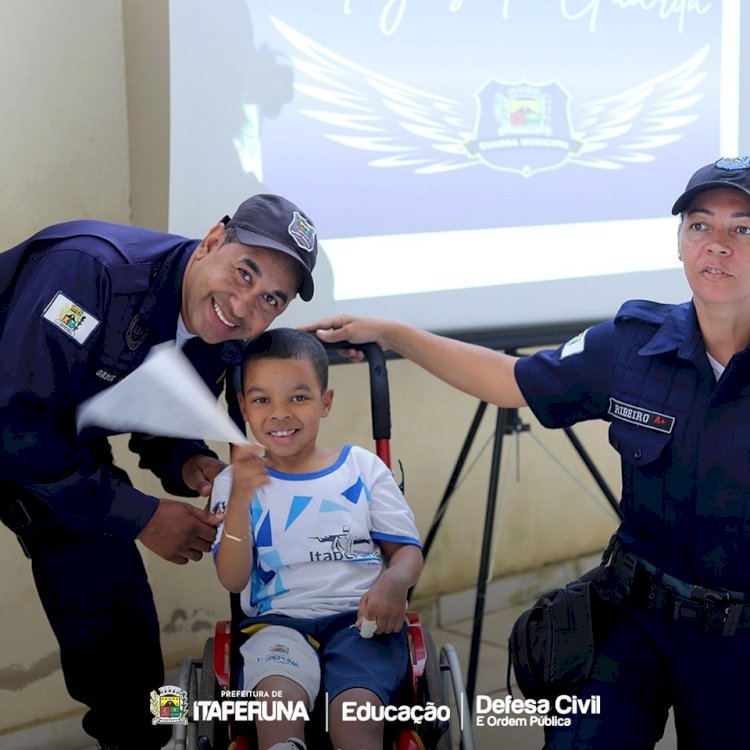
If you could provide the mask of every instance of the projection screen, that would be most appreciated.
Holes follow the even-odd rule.
[[[738,155],[740,113],[740,2],[627,2],[591,0],[172,0],[170,5],[171,125],[170,165],[170,230],[197,237],[254,192],[279,192],[299,204],[316,223],[321,247],[313,302],[295,302],[279,323],[294,325],[340,311],[398,319],[447,333],[544,326],[609,317],[629,297],[681,302],[690,296],[676,257],[676,221],[669,209],[694,169],[719,157]]]

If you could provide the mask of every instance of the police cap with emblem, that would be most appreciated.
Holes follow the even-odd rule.
[[[685,190],[675,203],[672,209],[672,214],[676,215],[684,210],[695,195],[709,189],[725,187],[736,188],[750,196],[750,156],[730,158],[722,158],[711,164],[705,166],[698,170],[690,179]]]
[[[244,201],[232,217],[226,216],[222,221],[227,229],[232,228],[236,233],[237,238],[242,244],[277,250],[293,258],[300,266],[302,273],[302,280],[299,290],[299,296],[306,302],[312,298],[314,291],[312,275],[317,255],[317,241],[315,227],[308,217],[294,204],[281,196],[270,194],[258,194]]]

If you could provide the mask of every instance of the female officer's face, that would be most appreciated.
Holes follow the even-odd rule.
[[[750,302],[750,198],[742,191],[732,188],[716,188],[699,193],[690,203],[683,214],[678,233],[678,245],[688,283],[692,289],[697,308],[711,309],[715,305],[737,305],[737,311],[747,318]]]
[[[247,246],[237,242],[223,244],[224,230],[222,225],[216,225],[196,249],[188,262],[184,275],[182,295],[182,314],[187,330],[209,343],[217,343],[233,339],[252,339],[262,333],[279,314],[283,312],[296,294],[300,281],[300,274],[293,259],[278,251],[264,248]]]

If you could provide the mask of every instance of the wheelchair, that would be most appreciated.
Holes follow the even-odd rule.
[[[403,687],[401,705],[426,707],[429,702],[438,707],[451,705],[450,694],[454,700],[449,719],[435,718],[417,722],[409,721],[387,722],[385,747],[389,750],[452,750],[454,734],[460,733],[460,749],[475,750],[468,705],[458,658],[454,648],[448,643],[438,653],[429,631],[423,628],[416,613],[408,612],[406,625],[411,666]],[[196,701],[222,701],[224,691],[231,693],[238,662],[234,654],[239,651],[232,646],[234,631],[232,621],[221,621],[216,624],[214,637],[207,639],[201,660],[186,656],[181,666],[179,687],[187,692],[189,705]],[[247,750],[255,748],[252,733],[246,735],[244,723],[216,720],[199,720],[176,728],[174,750]],[[319,722],[313,717],[306,730],[306,741],[309,750],[321,750],[331,746]]]
[[[474,750],[471,716],[458,657],[453,646],[447,643],[438,651],[428,630],[422,626],[416,613],[410,611],[405,615],[410,668],[401,690],[398,721],[386,721],[384,750],[450,750],[457,745],[463,750]],[[190,716],[195,701],[221,702],[236,689],[241,668],[240,643],[243,637],[239,624],[244,618],[237,594],[230,596],[231,619],[217,622],[213,637],[206,641],[202,658],[185,657],[180,668],[179,688],[187,693]],[[254,730],[243,722],[199,719],[176,727],[174,750],[255,750]],[[390,417],[387,373],[383,352],[375,343],[355,347],[362,349],[369,366],[372,422],[377,455],[390,467]],[[309,750],[321,750],[332,747],[319,721],[312,717],[306,728],[306,741]],[[240,423],[232,412],[238,408],[228,385],[227,398],[230,414]],[[412,707],[408,720],[402,718],[403,707]]]

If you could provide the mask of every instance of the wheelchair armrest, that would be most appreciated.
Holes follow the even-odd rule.
[[[231,624],[229,620],[218,621],[215,628],[214,657],[214,669],[217,681],[220,687],[226,690],[230,690],[230,684],[231,662],[230,656],[231,636]]]
[[[427,654],[423,631],[417,613],[413,612],[406,612],[407,624],[407,637],[408,641],[411,666],[411,678],[415,696],[417,693],[417,687],[418,681],[424,676]]]

